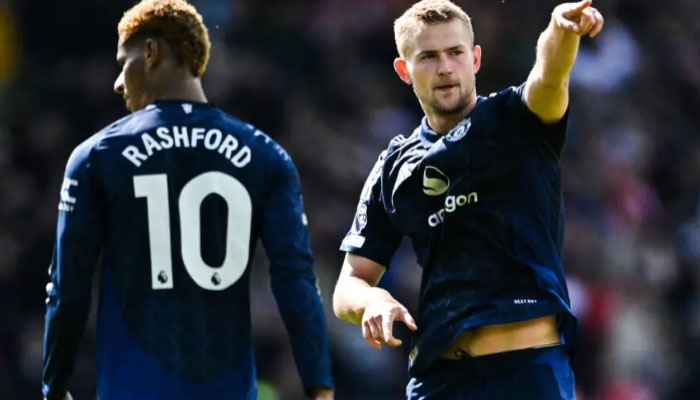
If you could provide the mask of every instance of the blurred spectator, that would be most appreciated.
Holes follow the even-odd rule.
[[[16,24],[16,18],[10,5],[0,1],[0,90],[14,79],[16,72],[18,62],[19,50],[19,37]]]

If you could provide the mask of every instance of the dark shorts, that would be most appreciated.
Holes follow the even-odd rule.
[[[407,400],[446,400],[479,399],[498,400],[502,399],[535,400],[574,400],[574,378],[564,346],[549,347],[521,350],[457,360],[440,359],[431,364],[425,372],[410,379],[406,391]]]

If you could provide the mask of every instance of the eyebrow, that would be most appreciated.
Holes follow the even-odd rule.
[[[467,46],[461,44],[459,45],[452,46],[450,47],[443,50],[445,51],[450,51],[463,49]],[[418,55],[428,54],[433,53],[435,53],[439,51],[443,51],[440,49],[426,49],[428,50],[423,50],[418,53]]]

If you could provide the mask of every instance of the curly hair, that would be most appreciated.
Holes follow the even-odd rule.
[[[448,0],[423,0],[416,3],[407,10],[394,23],[394,29],[396,46],[400,56],[404,58],[408,50],[410,42],[417,33],[418,29],[423,25],[429,25],[437,23],[448,22],[454,19],[458,19],[464,22],[467,28],[468,36],[470,43],[474,44],[474,35],[470,17],[457,5]]]
[[[209,38],[208,31],[200,15],[195,8],[184,0],[143,0],[125,12],[118,25],[119,44],[123,45],[130,41],[149,36],[155,36],[164,39],[172,49],[178,62],[187,65],[195,77],[201,76],[205,71],[209,58],[211,44]]]

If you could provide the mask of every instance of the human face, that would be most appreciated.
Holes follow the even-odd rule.
[[[114,84],[114,88],[115,92],[122,95],[127,107],[132,113],[145,107],[153,101],[153,97],[149,82],[146,65],[144,47],[138,44],[126,45],[120,42],[117,53],[117,62],[122,69]]]
[[[423,26],[414,38],[405,56],[405,64],[406,76],[402,76],[399,65],[394,64],[400,77],[406,82],[413,85],[414,91],[426,114],[443,115],[450,115],[466,113],[476,94],[475,87],[475,76],[480,66],[481,50],[479,46],[472,47],[466,25],[459,18],[447,22],[437,23]]]

